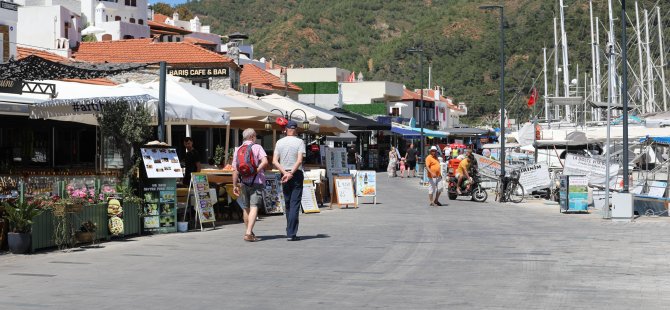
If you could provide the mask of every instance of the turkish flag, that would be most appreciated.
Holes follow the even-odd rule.
[[[536,103],[538,95],[536,88],[533,88],[531,91],[530,97],[527,103],[527,104],[529,108],[533,106]]]

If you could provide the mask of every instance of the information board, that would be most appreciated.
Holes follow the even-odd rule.
[[[320,212],[316,198],[314,182],[311,180],[304,180],[303,182],[302,199],[301,203],[302,207],[304,213],[318,213]]]
[[[349,170],[347,167],[347,154],[345,148],[326,148],[326,168],[329,175],[330,176],[338,174],[345,174],[349,172]]]
[[[176,232],[176,218],[177,214],[176,205],[176,179],[172,178],[160,179],[152,179],[143,187],[144,205],[143,230],[146,232],[156,232],[161,233]]]
[[[266,214],[280,214],[284,213],[285,207],[285,202],[282,189],[281,182],[281,174],[275,173],[266,173],[266,178],[265,185],[263,191],[263,197]]]
[[[183,170],[181,167],[179,159],[175,148],[141,148],[143,163],[148,178],[183,178]]]
[[[354,187],[352,178],[348,176],[337,176],[333,177],[334,183],[334,191],[333,189],[334,196],[332,200],[335,204],[340,205],[352,205],[356,206],[356,201]]]
[[[606,161],[594,158],[586,157],[574,154],[566,154],[563,175],[582,175],[587,177],[591,185],[603,186],[604,188],[606,181]],[[610,171],[609,186],[611,189],[615,188],[619,169],[619,165],[615,163],[610,165]]]
[[[212,203],[212,200],[207,174],[201,173],[191,173],[191,188],[193,189],[195,201],[196,210],[200,223],[214,223],[216,219]]]
[[[569,185],[568,192],[569,190],[568,200],[569,202],[568,207],[568,211],[587,211],[588,207],[588,187],[589,179],[584,176],[569,176]]]
[[[376,196],[376,171],[366,171],[362,170],[357,172],[355,175],[356,179],[356,195],[360,197],[372,197]]]
[[[550,187],[551,181],[548,168],[546,164],[536,164],[530,165],[518,169],[520,172],[520,177],[519,182],[523,187],[526,193],[530,193],[533,191]]]

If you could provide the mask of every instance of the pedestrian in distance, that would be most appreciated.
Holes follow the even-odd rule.
[[[416,174],[415,169],[417,161],[416,150],[413,143],[411,143],[404,157],[406,161],[406,167],[408,170],[408,177],[416,177]]]
[[[390,151],[389,152],[389,162],[387,168],[388,177],[395,177],[396,175],[396,167],[398,159],[397,154],[397,153],[394,147],[391,147]]]
[[[406,177],[405,176],[406,169],[405,158],[401,158],[400,161],[400,165],[399,163],[400,169],[400,177],[402,178]]]
[[[233,152],[233,193],[244,201],[243,215],[245,226],[245,232],[243,240],[251,242],[260,241],[260,238],[256,237],[253,231],[258,213],[258,209],[263,205],[263,190],[266,179],[264,171],[268,164],[267,155],[262,146],[255,143],[256,139],[256,132],[253,128],[248,128],[243,131],[243,136],[244,142]]]
[[[439,162],[437,153],[438,149],[435,145],[430,147],[429,154],[426,158],[426,170],[428,178],[429,187],[428,191],[429,195],[430,207],[439,206],[443,206],[439,201],[439,197],[442,190],[440,185],[441,177],[441,166]]]
[[[193,141],[191,137],[185,137],[183,140],[183,144],[185,148],[184,165],[184,176],[182,180],[182,184],[188,187],[191,179],[191,173],[195,172],[199,172],[201,169],[200,157],[199,152],[195,149],[193,145]]]
[[[279,170],[282,175],[281,181],[285,202],[286,208],[285,212],[287,221],[286,236],[288,241],[297,241],[301,239],[297,235],[299,223],[299,214],[301,205],[304,175],[302,165],[303,159],[306,153],[305,144],[303,140],[297,137],[297,130],[298,124],[294,121],[289,121],[285,128],[286,136],[277,141],[274,152],[273,161],[275,168]]]

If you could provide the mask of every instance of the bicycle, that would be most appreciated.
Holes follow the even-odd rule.
[[[501,202],[505,202],[509,201],[515,203],[519,203],[523,200],[525,192],[523,186],[519,182],[520,172],[515,170],[511,172],[511,177],[505,177],[506,188],[501,189],[503,183],[498,182],[496,189],[496,200]],[[502,194],[502,199],[499,199],[501,194]]]

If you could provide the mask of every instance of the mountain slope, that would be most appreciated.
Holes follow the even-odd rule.
[[[294,0],[281,1],[261,0],[201,0],[188,3],[181,7],[201,17],[203,24],[210,24],[214,33],[227,34],[237,31],[249,34],[249,43],[254,44],[257,57],[273,58],[277,63],[311,67],[324,67],[333,66],[363,72],[366,80],[388,80],[405,84],[410,88],[419,88],[418,57],[404,52],[409,47],[422,45],[426,55],[432,62],[432,84],[446,87],[446,94],[470,105],[470,119],[497,113],[499,98],[499,46],[500,34],[498,12],[481,11],[478,7],[483,4],[491,4],[497,1],[443,0],[404,1],[400,0]],[[509,113],[512,118],[527,119],[532,111],[525,107],[527,96],[534,84],[542,89],[542,47],[547,46],[550,57],[553,46],[553,18],[557,15],[558,1],[542,0],[508,0],[498,2],[505,6],[505,43],[506,62],[505,89]],[[581,82],[584,72],[590,71],[590,34],[588,0],[566,0],[566,27],[570,49],[570,77],[575,79],[579,65]],[[594,0],[595,12],[601,19],[601,42],[605,42],[606,1]],[[651,8],[656,1],[640,1],[641,7]],[[424,60],[424,79],[427,86],[428,64]],[[634,14],[634,4],[629,4],[630,14]],[[553,83],[550,79],[549,93],[553,93]],[[548,65],[553,68],[553,58]],[[670,4],[662,4],[666,10]]]

